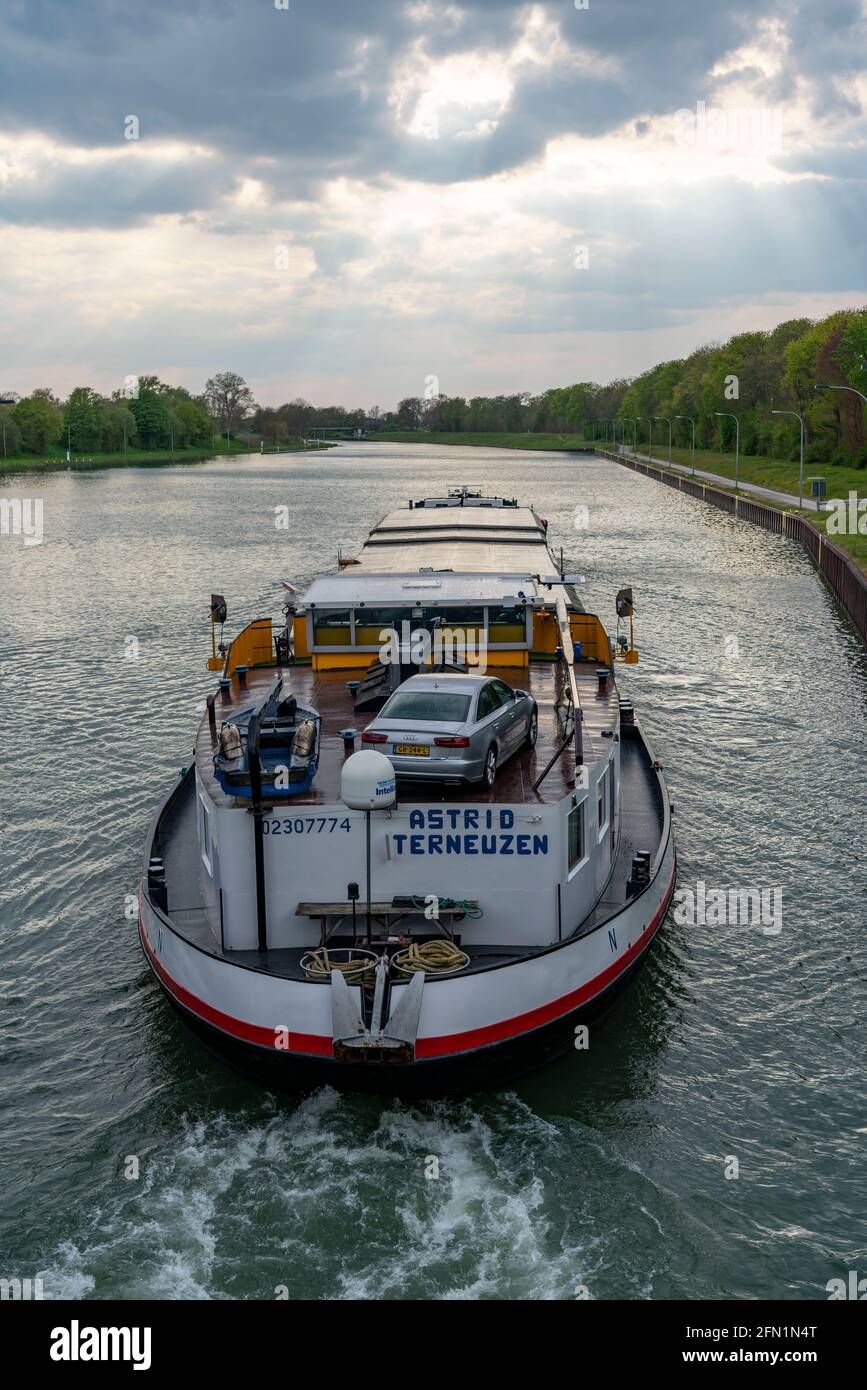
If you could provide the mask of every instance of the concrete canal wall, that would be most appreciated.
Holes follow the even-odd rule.
[[[596,452],[602,457],[621,464],[689,495],[697,497],[752,523],[796,540],[805,550],[864,640],[867,641],[867,578],[851,557],[833,542],[806,517],[795,512],[787,512],[650,464],[630,454],[618,454],[597,448]]]

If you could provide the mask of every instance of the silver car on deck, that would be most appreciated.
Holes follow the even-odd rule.
[[[390,759],[398,776],[406,779],[480,783],[488,789],[494,786],[498,767],[518,749],[535,745],[538,729],[537,704],[527,691],[514,689],[498,678],[450,672],[414,675],[400,685],[362,734],[362,744],[380,751]]]

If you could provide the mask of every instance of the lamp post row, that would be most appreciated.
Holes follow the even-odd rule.
[[[769,414],[791,416],[799,420],[800,432],[799,496],[799,508],[803,509],[804,461],[806,428],[804,417],[797,411],[773,409]],[[669,444],[668,459],[672,461],[672,420],[668,417],[646,417],[634,416],[633,448],[637,450],[637,427],[642,419],[647,419],[649,424],[649,458],[652,458],[652,420],[661,421],[669,425]],[[729,418],[735,420],[736,434],[735,491],[739,490],[739,443],[740,427],[738,415],[728,412],[713,412],[718,418]],[[818,391],[847,391],[857,396],[867,405],[867,395],[850,386],[823,383],[815,385],[814,389]],[[689,422],[692,430],[691,447],[692,475],[695,476],[695,442],[696,432],[695,419],[678,413],[672,418]],[[625,417],[615,417],[612,421],[614,439],[616,443],[616,423],[619,418],[625,429]]]

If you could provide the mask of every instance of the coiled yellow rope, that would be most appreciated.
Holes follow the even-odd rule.
[[[420,944],[412,943],[409,947],[393,956],[392,963],[404,973],[416,973],[422,971],[429,973],[446,973],[463,969],[469,962],[469,957],[451,941],[437,938]]]
[[[343,961],[331,959],[328,950],[325,946],[308,954],[303,961],[303,967],[309,978],[317,979],[330,978],[331,972],[336,970],[344,974],[363,975],[375,969],[376,961],[358,957]]]

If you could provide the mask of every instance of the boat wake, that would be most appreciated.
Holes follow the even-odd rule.
[[[292,1109],[266,1098],[254,1117],[221,1114],[205,1122],[187,1122],[175,1142],[165,1140],[146,1162],[140,1182],[119,1181],[123,1191],[87,1216],[77,1235],[57,1247],[42,1274],[46,1298],[249,1299],[570,1299],[583,1297],[604,1264],[607,1239],[595,1219],[584,1224],[572,1196],[563,1204],[563,1163],[580,1170],[581,1125],[543,1120],[514,1095],[477,1104],[410,1106],[344,1095],[325,1088]],[[630,1295],[641,1298],[650,1291],[635,1286]]]

